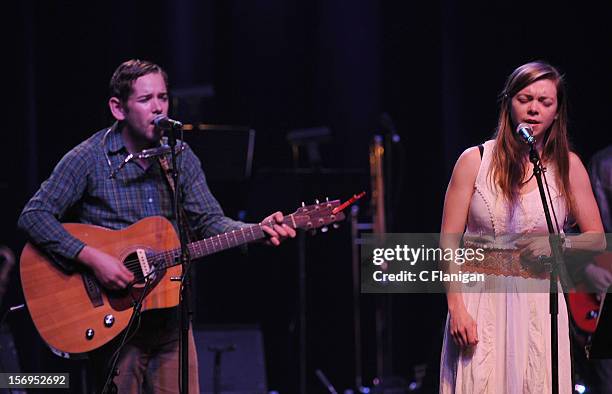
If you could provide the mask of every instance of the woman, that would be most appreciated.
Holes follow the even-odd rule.
[[[529,123],[546,171],[556,218],[561,229],[571,212],[583,233],[604,233],[586,170],[577,155],[570,151],[567,134],[567,108],[563,78],[555,68],[543,62],[532,62],[519,67],[510,75],[502,92],[498,125],[494,140],[487,141],[483,146],[467,149],[457,161],[446,193],[441,234],[461,234],[503,251],[496,256],[517,256],[516,260],[536,265],[543,256],[551,256],[547,238],[526,238],[523,234],[548,234],[547,226],[528,153],[528,147],[514,132],[519,123]],[[545,283],[541,276],[518,270],[503,264],[494,265],[487,278],[494,278],[497,292],[447,292],[448,315],[441,362],[440,393],[545,393],[551,391],[549,294],[542,292],[520,291],[535,283]],[[571,371],[567,311],[563,295],[559,293],[559,377],[561,393],[571,393]],[[603,245],[590,245],[600,249]]]

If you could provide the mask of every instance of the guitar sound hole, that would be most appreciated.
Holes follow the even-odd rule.
[[[145,279],[150,281],[154,281],[157,275],[156,272],[151,273],[145,278],[145,274],[144,274],[139,261],[137,253],[133,252],[127,256],[123,264],[134,274],[135,280],[134,288],[140,288],[144,287],[145,283]],[[150,266],[151,270],[155,268]],[[151,261],[148,263],[151,264]]]

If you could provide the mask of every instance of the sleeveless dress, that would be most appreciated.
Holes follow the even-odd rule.
[[[467,310],[477,324],[479,343],[471,349],[463,351],[455,344],[449,330],[449,316],[447,318],[441,358],[440,393],[493,393],[498,394],[533,393],[542,394],[551,392],[551,358],[548,280],[510,276],[487,275],[494,283],[496,292],[487,292],[487,288],[462,293]],[[524,234],[548,234],[538,188],[520,196],[513,209],[491,183],[488,173],[491,164],[494,141],[487,141],[484,145],[484,151],[469,210],[465,235],[484,240],[498,249],[516,249],[514,242]],[[559,367],[560,393],[571,393],[571,365],[567,306],[563,294],[559,292]],[[554,169],[548,168],[546,174],[557,218],[562,229],[568,213],[566,205],[556,186]],[[529,291],[535,288],[546,290],[539,292]]]

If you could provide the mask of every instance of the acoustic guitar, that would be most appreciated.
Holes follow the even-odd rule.
[[[21,282],[27,306],[37,330],[46,343],[55,350],[63,353],[76,354],[89,352],[109,342],[125,329],[132,313],[134,304],[144,295],[142,311],[177,306],[179,301],[180,281],[175,280],[183,274],[180,262],[180,245],[172,223],[163,217],[156,216],[143,219],[124,229],[112,230],[99,226],[72,223],[63,225],[68,232],[85,243],[115,257],[134,274],[135,284],[122,291],[110,291],[101,287],[91,273],[84,270],[73,273],[67,273],[54,264],[49,257],[32,244],[27,244],[22,253],[20,263]],[[190,243],[187,248],[193,260],[221,251],[262,239],[266,236],[260,223]],[[343,220],[345,216],[340,210],[347,205],[336,200],[301,207],[292,214],[285,216],[283,223],[295,229],[312,230]]]

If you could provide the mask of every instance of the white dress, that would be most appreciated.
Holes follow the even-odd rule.
[[[440,393],[493,393],[498,394],[533,393],[542,394],[551,392],[551,357],[550,332],[549,296],[547,292],[529,292],[524,289],[539,285],[548,288],[548,280],[507,276],[488,275],[495,281],[496,290],[503,286],[507,291],[488,292],[484,291],[462,293],[463,299],[469,313],[476,320],[479,342],[472,351],[462,351],[455,345],[449,330],[449,318],[447,317],[441,360]],[[487,141],[469,209],[466,235],[488,238],[497,248],[514,248],[513,242],[524,233],[548,233],[538,188],[521,196],[512,215],[507,202],[492,186],[488,176],[494,141]],[[572,393],[569,333],[567,308],[563,294],[559,293],[559,367],[560,393]],[[549,168],[546,174],[559,224],[562,228],[567,216],[567,207],[555,184],[555,172]]]

